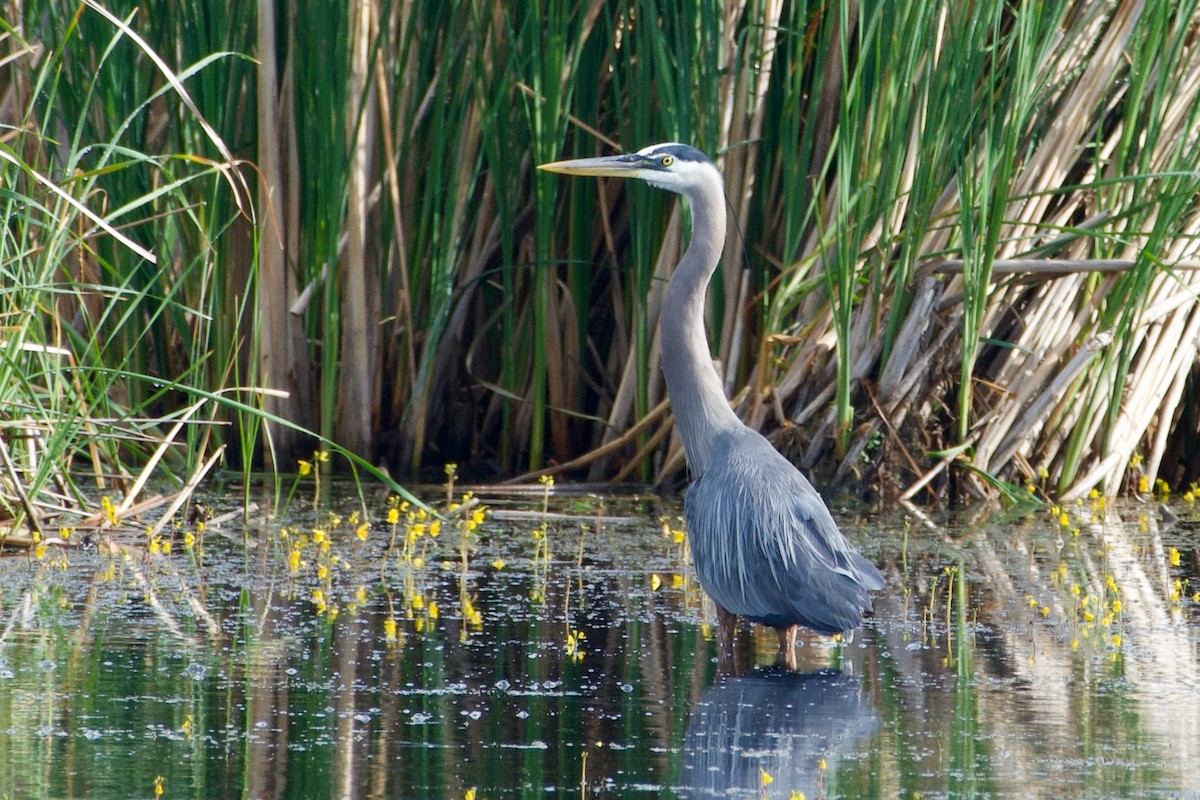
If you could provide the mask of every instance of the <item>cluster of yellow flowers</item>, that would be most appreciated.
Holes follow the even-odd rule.
[[[573,662],[581,662],[585,655],[585,651],[581,643],[587,638],[582,630],[575,629],[569,629],[566,637],[565,654]]]

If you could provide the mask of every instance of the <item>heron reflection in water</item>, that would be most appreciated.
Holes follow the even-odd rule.
[[[722,679],[704,692],[693,708],[682,750],[679,795],[688,798],[745,798],[806,796],[819,798],[839,760],[871,747],[866,740],[878,730],[880,720],[858,678],[831,671],[803,674],[776,669],[755,671],[747,675]],[[770,789],[762,784],[763,773],[772,776]]]
[[[829,636],[857,628],[871,605],[868,592],[884,586],[881,572],[851,547],[837,527],[822,498],[805,477],[759,433],[743,424],[731,408],[712,360],[704,326],[706,290],[723,250],[726,226],[725,197],[721,175],[705,154],[686,144],[668,143],[651,146],[632,154],[554,162],[538,168],[564,174],[634,178],[684,196],[692,215],[692,240],[668,283],[661,314],[661,358],[669,399],[693,481],[685,494],[685,518],[698,580],[718,608],[721,660],[731,653],[737,616],[777,629],[783,663],[794,670],[797,625]]]

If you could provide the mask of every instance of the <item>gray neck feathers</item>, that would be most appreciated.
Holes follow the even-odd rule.
[[[741,424],[728,402],[720,379],[713,365],[704,325],[704,315],[707,286],[716,268],[724,245],[726,221],[725,202],[720,179],[686,193],[692,216],[692,238],[686,251],[670,280],[664,299],[660,329],[663,370],[672,409],[690,469],[697,479],[707,469],[717,437],[722,433]]]

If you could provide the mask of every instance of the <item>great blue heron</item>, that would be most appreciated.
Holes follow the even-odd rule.
[[[554,162],[538,168],[564,174],[635,178],[684,196],[692,212],[692,240],[668,283],[660,318],[661,359],[670,403],[693,480],[685,495],[685,517],[698,581],[718,607],[721,660],[731,655],[737,616],[778,629],[781,657],[794,670],[797,625],[802,625],[827,636],[856,628],[871,605],[867,592],[884,587],[882,574],[846,542],[821,497],[804,476],[759,433],[743,424],[730,406],[712,361],[704,326],[706,289],[723,251],[726,226],[726,203],[721,175],[705,154],[687,144],[669,143],[650,146],[633,154]]]

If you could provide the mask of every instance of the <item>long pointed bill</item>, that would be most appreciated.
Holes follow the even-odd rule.
[[[591,176],[604,176],[630,178],[637,178],[646,170],[645,159],[637,153],[613,156],[560,161],[539,165],[537,169],[561,174]]]

